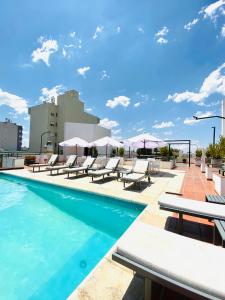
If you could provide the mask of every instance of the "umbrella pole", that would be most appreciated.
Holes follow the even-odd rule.
[[[77,154],[77,143],[76,145],[76,156]]]
[[[129,147],[129,159],[130,157],[130,145]]]
[[[107,157],[107,149],[108,145],[106,145],[106,159]]]

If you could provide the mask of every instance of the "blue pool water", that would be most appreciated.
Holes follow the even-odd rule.
[[[100,196],[95,194],[72,190],[4,174],[0,174],[0,295],[0,299],[43,299],[65,299],[87,275],[144,208],[144,206],[133,204],[108,197]]]

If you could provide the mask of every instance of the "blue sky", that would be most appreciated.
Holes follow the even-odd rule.
[[[80,1],[69,0],[61,1],[57,0],[41,1],[26,0],[22,1],[2,0],[0,14],[0,121],[7,117],[24,126],[24,145],[28,143],[29,122],[27,108],[66,90],[73,89],[79,91],[88,111],[102,118],[101,124],[111,128],[114,136],[120,139],[130,137],[146,131],[165,139],[191,139],[194,144],[206,145],[212,141],[212,126],[216,126],[217,139],[221,131],[220,120],[214,119],[193,123],[192,115],[207,116],[221,113],[221,100],[225,98],[225,0],[214,1],[198,0],[150,0],[134,1],[126,0],[120,1],[92,0]]]

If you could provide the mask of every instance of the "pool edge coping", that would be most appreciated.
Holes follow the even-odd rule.
[[[59,183],[45,182],[44,180],[40,179],[35,179],[24,176],[21,176],[17,174],[12,174],[4,171],[0,171],[0,175],[2,173],[7,175],[29,180],[30,181],[35,181],[46,184],[59,187],[67,188],[71,190],[85,192],[92,194],[109,197],[113,199],[122,201],[134,204],[137,204],[144,207],[142,211],[126,229],[122,234],[105,254],[101,259],[88,274],[77,286],[70,294],[67,298],[67,299],[71,299],[72,295],[76,293],[77,289],[84,285],[86,281],[90,278],[100,264],[102,264],[104,259],[108,259],[109,256],[117,246],[118,243],[123,236],[126,232],[141,216],[147,208],[150,205],[143,202],[137,202],[133,200],[124,198],[123,197],[119,197],[107,195],[103,194],[105,193],[100,193],[74,187],[68,187],[64,185]]]

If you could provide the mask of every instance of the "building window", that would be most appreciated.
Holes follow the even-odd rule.
[[[52,121],[50,124],[51,127],[54,127],[54,123]]]
[[[55,133],[55,137],[57,137],[57,133]]]
[[[58,117],[58,113],[56,113],[56,117]]]
[[[57,126],[57,121],[55,124],[56,128]]]
[[[52,112],[51,111],[51,116],[55,116],[56,115]]]

